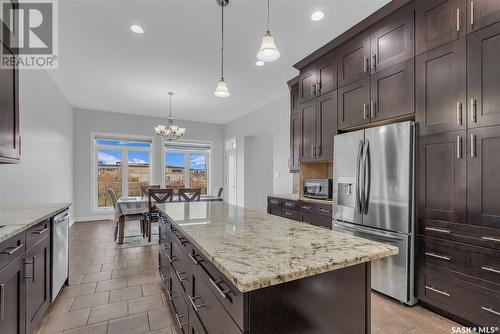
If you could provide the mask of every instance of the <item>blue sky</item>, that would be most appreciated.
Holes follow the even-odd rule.
[[[104,164],[111,165],[115,165],[121,161],[122,154],[120,150],[110,150],[98,149],[98,161]],[[128,163],[146,164],[150,164],[150,156],[149,152],[139,151],[128,151]],[[165,165],[177,167],[184,167],[184,153],[165,153]],[[190,169],[206,169],[206,154],[199,154],[191,153],[189,157]]]
[[[184,167],[184,153],[165,153],[165,165],[176,167]],[[190,169],[206,169],[206,154],[196,154],[192,153],[189,157]]]

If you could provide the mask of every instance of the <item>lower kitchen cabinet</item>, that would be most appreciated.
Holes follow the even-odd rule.
[[[25,311],[26,307],[26,283],[24,271],[23,258],[19,257],[0,270],[0,333],[5,334],[22,334],[26,333],[26,315]]]
[[[274,215],[286,218],[311,224],[316,226],[328,228],[330,229],[332,225],[332,203],[323,203],[294,200],[286,200],[273,197],[268,197],[268,213]]]

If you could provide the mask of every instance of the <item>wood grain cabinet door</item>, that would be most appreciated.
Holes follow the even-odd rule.
[[[341,87],[362,79],[368,77],[369,73],[369,66],[368,66],[370,54],[370,36],[362,35],[360,36],[348,41],[342,46],[340,48],[338,56],[338,86]]]
[[[301,128],[301,120],[300,113],[292,114],[290,121],[290,172],[297,171],[300,169],[300,160]]]
[[[468,36],[468,64],[467,68],[468,74],[469,114],[468,124],[469,128],[474,127],[479,127],[500,124],[500,23],[487,27]]]
[[[371,90],[370,117],[372,122],[414,113],[414,60],[411,59],[402,63],[390,67],[376,73],[371,76]]]
[[[320,58],[320,60],[314,65],[316,70],[317,85],[316,94],[317,96],[325,94],[337,88],[337,55],[330,53]]]
[[[25,309],[26,305],[25,296],[25,282],[23,266],[21,257],[19,257],[1,270],[0,271],[0,333],[17,334],[26,334]]]
[[[419,130],[421,135],[426,135],[451,131],[464,130],[466,126],[467,103],[466,98],[466,40],[463,38],[420,55],[416,59],[416,119],[419,124]]]
[[[412,6],[407,6],[384,19],[372,29],[375,31],[370,36],[371,44],[371,52],[370,65],[372,74],[407,60],[414,56],[414,11]]]
[[[417,0],[415,5],[416,29],[416,40],[417,54],[419,54],[440,46],[464,36],[466,32],[466,5],[465,0]]]
[[[471,32],[479,30],[487,26],[495,23],[500,21],[500,1],[496,0],[468,0],[468,7],[467,5],[468,13],[467,18],[468,26],[468,31]]]
[[[466,131],[459,131],[418,137],[418,152],[419,156],[417,169],[417,199],[418,203],[417,216],[423,218],[433,219],[453,222],[464,223],[466,218],[466,141]]]
[[[18,88],[19,83],[18,76],[18,70],[2,69],[0,71],[0,163],[14,163],[19,161],[20,155],[19,119]],[[14,56],[13,53],[2,44],[3,53],[1,54]]]
[[[26,279],[26,308],[27,332],[32,333],[38,325],[50,303],[50,256],[49,237],[47,237],[28,250],[24,257],[24,263],[25,267],[30,268],[28,271],[31,277]]]
[[[467,173],[468,175],[467,186],[468,202],[467,200],[468,214],[468,224],[480,225],[485,227],[500,228],[500,153],[500,126],[480,128],[469,131],[468,142]]]
[[[370,97],[370,81],[368,77],[364,79],[338,89],[338,128],[343,129],[359,125],[370,123],[369,111]]]
[[[300,71],[299,78],[299,103],[304,103],[313,99],[316,95],[316,84],[318,80],[316,73],[316,69],[313,64]]]
[[[301,156],[300,161],[302,162],[313,161],[315,158],[316,134],[316,108],[315,101],[313,100],[301,105],[300,108],[301,120],[300,118],[301,130],[301,140],[300,144]]]
[[[316,99],[317,119],[317,124],[316,155],[316,161],[331,161],[333,158],[333,143],[334,137],[337,133],[337,91],[333,91]]]

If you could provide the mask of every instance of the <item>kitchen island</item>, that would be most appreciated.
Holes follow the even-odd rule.
[[[395,247],[297,222],[225,203],[192,202],[157,204],[160,214],[160,274],[165,291],[173,308],[178,325],[183,333],[311,333],[370,333],[370,261],[395,254],[399,251]]]

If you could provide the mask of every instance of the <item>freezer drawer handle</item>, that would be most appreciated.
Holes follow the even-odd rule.
[[[452,232],[449,230],[443,229],[431,227],[425,227],[425,230],[431,231],[435,232],[444,233],[450,234]]]
[[[2,251],[0,254],[4,254],[11,255],[20,249],[24,247],[24,244],[20,244],[19,246],[13,247],[9,247]]]
[[[500,312],[495,311],[491,308],[487,308],[483,306],[481,308],[486,311],[494,314],[500,316]]]
[[[445,296],[450,297],[450,294],[446,292],[442,291],[439,290],[429,286],[425,286],[425,288],[434,292],[441,294]]]
[[[451,260],[451,257],[446,256],[437,254],[430,252],[425,252],[425,255],[432,257],[441,259],[449,261]]]
[[[482,269],[486,271],[493,272],[499,274],[500,274],[500,270],[492,268],[493,267],[487,267],[483,266]]]
[[[481,238],[484,240],[498,242],[500,242],[500,239],[498,238],[491,237],[487,236],[482,236]]]

